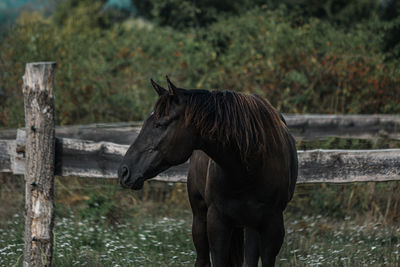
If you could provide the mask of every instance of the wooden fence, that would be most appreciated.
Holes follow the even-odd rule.
[[[317,150],[298,151],[299,165],[299,174],[298,183],[318,183],[325,182],[334,183],[378,181],[400,180],[400,149],[362,150],[331,150],[315,149]],[[97,142],[93,141],[56,137],[55,144],[55,175],[106,178],[117,178],[117,169],[129,145],[118,144],[104,141]],[[18,130],[16,140],[0,140],[0,172],[11,172],[15,174],[24,174],[26,162],[25,150],[26,134],[24,130]],[[155,180],[171,182],[185,182],[188,168],[188,162],[178,166],[173,167],[157,176]]]
[[[0,171],[26,175],[25,198],[26,222],[24,260],[24,266],[51,265],[53,240],[52,235],[52,228],[54,224],[54,175],[108,178],[116,178],[118,166],[130,143],[132,143],[140,130],[141,122],[106,124],[95,124],[54,128],[53,77],[56,66],[55,62],[27,63],[23,88],[25,103],[25,129],[0,131]],[[325,182],[334,183],[400,180],[400,149],[370,150],[318,150],[298,151],[299,163],[299,176],[298,183],[318,183]],[[381,115],[286,115],[285,118],[296,139],[312,139],[330,136],[349,138],[374,138],[381,137],[400,140],[400,116]],[[157,180],[173,182],[186,182],[187,163],[169,169],[155,178]]]
[[[368,139],[384,138],[400,140],[400,115],[323,115],[319,114],[297,115],[290,115],[284,115],[291,132],[297,140],[312,140],[329,137]],[[131,144],[136,137],[143,122],[123,122],[121,123],[99,123],[84,125],[68,126],[56,127],[56,136],[77,139],[96,141],[106,141],[121,144]],[[12,129],[0,131],[0,140],[16,140],[17,130]]]

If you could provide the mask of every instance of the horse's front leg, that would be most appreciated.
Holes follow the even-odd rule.
[[[245,259],[246,267],[258,267],[259,258],[260,252],[260,237],[258,231],[252,228],[248,227],[246,227],[245,232]]]
[[[283,216],[282,212],[276,212],[269,217],[264,223],[262,228],[260,230],[260,240],[261,238],[260,250],[261,258],[263,267],[270,267],[275,266],[275,261],[278,254],[283,243],[285,232],[284,225]]]
[[[191,176],[188,176],[188,184],[189,198],[193,214],[192,233],[193,242],[196,250],[196,258],[195,267],[211,267],[210,258],[210,254],[208,238],[207,233],[207,206],[204,200],[196,188],[193,187]]]
[[[209,254],[210,253],[207,234],[207,209],[204,203],[198,203],[198,206],[194,209],[193,214],[192,234],[193,240],[196,250],[197,257],[196,258],[195,267],[209,267],[211,266]]]
[[[229,263],[229,252],[231,235],[233,230],[232,226],[221,218],[221,216],[213,205],[208,208],[207,217],[207,230],[209,243],[211,254],[212,262],[214,267],[227,267]]]

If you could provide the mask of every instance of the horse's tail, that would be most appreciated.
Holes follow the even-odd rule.
[[[233,230],[231,238],[229,253],[229,258],[230,264],[227,266],[237,267],[241,267],[243,266],[244,258],[244,231],[243,227],[235,227]]]

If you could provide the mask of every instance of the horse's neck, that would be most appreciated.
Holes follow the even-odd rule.
[[[200,150],[204,151],[208,156],[212,159],[225,171],[230,172],[236,174],[240,174],[246,172],[246,167],[240,157],[239,153],[231,149],[224,147],[220,144],[214,141],[205,140],[200,146]]]

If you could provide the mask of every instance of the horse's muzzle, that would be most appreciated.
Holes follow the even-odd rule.
[[[131,172],[128,166],[122,164],[118,170],[118,175],[119,183],[123,188],[127,188],[135,190],[139,190],[143,188],[144,182],[144,181],[143,177],[131,177]]]

